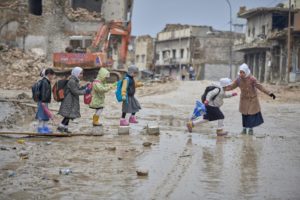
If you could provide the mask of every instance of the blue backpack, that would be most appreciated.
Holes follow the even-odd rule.
[[[117,87],[115,92],[117,101],[120,102],[124,101],[122,99],[122,88],[123,80],[126,79],[127,81],[127,88],[129,84],[129,79],[130,78],[126,77],[123,79],[118,81],[117,83]],[[126,96],[127,98],[127,93]]]

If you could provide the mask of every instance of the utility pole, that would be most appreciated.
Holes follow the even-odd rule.
[[[230,22],[229,20],[230,26],[230,39],[229,54],[230,58],[229,65],[230,69],[229,72],[230,70],[229,76],[231,79],[232,75],[232,58],[233,60],[232,56],[233,58],[232,53],[232,9],[231,4],[229,0],[226,0],[226,2],[227,2],[229,6],[230,16]]]
[[[286,79],[288,84],[290,81],[291,64],[291,0],[289,0],[289,6],[288,23],[288,28],[287,45],[287,52],[288,56],[287,60]]]

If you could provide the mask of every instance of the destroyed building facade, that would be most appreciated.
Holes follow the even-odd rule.
[[[153,66],[154,50],[154,39],[149,35],[143,35],[137,37],[135,43],[135,65],[141,70],[152,70]]]
[[[207,79],[216,80],[225,75],[230,76],[235,76],[234,74],[238,65],[242,62],[243,54],[239,53],[235,53],[233,56],[233,67],[231,71],[229,65],[230,61],[230,47],[234,40],[240,39],[245,36],[243,34],[237,33],[233,33],[222,31],[218,31],[209,26],[198,26],[175,24],[167,24],[163,30],[157,34],[155,45],[155,69],[156,73],[166,76],[177,76],[184,67],[188,68],[189,66],[193,66],[197,75],[197,79]],[[230,75],[230,71],[233,73]]]
[[[287,43],[288,37],[288,24],[289,8],[284,7],[282,3],[276,7],[266,8],[264,7],[247,10],[245,7],[241,7],[238,16],[247,20],[247,28],[245,36],[245,40],[235,44],[234,49],[236,51],[242,52],[245,54],[244,59],[249,66],[252,72],[260,82],[281,83],[285,83],[289,81],[291,82],[300,80],[300,14],[294,6],[291,12],[291,26],[293,27],[291,35],[291,70],[289,73],[288,64],[288,47]]]

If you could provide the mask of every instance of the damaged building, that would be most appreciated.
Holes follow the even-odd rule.
[[[111,20],[115,20],[123,22],[129,22],[131,18],[133,0],[68,0],[42,1],[42,15],[40,16],[29,14],[30,1],[14,0],[16,1],[7,0],[3,0],[0,4],[1,11],[0,16],[0,43],[4,43],[12,47],[17,47],[22,49],[26,52],[31,51],[35,51],[42,55],[46,55],[50,61],[52,58],[52,53],[57,52],[64,52],[66,47],[70,46],[79,52],[84,51],[92,44],[94,36],[101,25]],[[110,56],[117,60],[117,54],[119,53],[116,49],[118,41],[117,38],[110,48]]]
[[[216,80],[225,75],[231,76],[230,73],[233,75],[236,70],[236,67],[242,62],[243,54],[238,52],[233,54],[232,64],[232,69],[230,69],[230,48],[234,40],[238,40],[244,37],[243,34],[220,31],[215,30],[209,26],[196,26],[176,24],[167,24],[163,31],[157,34],[157,38],[155,44],[155,72],[162,75],[176,77],[183,67],[193,66],[197,75],[196,79],[207,79]]]
[[[245,36],[245,40],[241,41],[234,46],[234,51],[244,52],[244,59],[251,69],[252,73],[256,76],[259,81],[273,83],[285,83],[289,81],[300,81],[300,15],[299,11],[293,8],[291,12],[291,27],[293,27],[291,34],[291,69],[288,69],[288,30],[289,8],[284,7],[282,3],[275,7],[267,8],[261,7],[247,10],[245,7],[241,7],[238,16],[247,20],[247,30]]]
[[[135,42],[135,63],[137,67],[141,70],[152,70],[153,66],[154,50],[154,39],[149,35],[144,35],[142,36],[138,36]]]

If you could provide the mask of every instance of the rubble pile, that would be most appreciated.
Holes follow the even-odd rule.
[[[3,89],[26,89],[30,88],[35,81],[39,78],[40,71],[44,68],[48,67],[52,67],[52,64],[46,60],[45,56],[41,56],[32,52],[30,53],[24,53],[21,49],[15,48],[10,48],[2,45],[0,48],[0,87]]]
[[[71,8],[67,8],[65,12],[66,12],[67,17],[71,20],[77,21],[78,20],[85,21],[102,20],[103,18],[101,13],[94,12],[96,11],[91,12],[86,9],[82,8],[78,8],[75,10]]]

